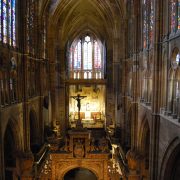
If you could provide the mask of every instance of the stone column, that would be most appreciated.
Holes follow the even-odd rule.
[[[51,62],[53,63],[50,62],[49,67],[49,72],[50,70],[49,74],[50,78],[49,76],[50,80],[50,87],[51,103],[51,109],[52,111],[50,115],[51,122],[52,124],[50,125],[54,126],[55,116],[55,63]]]
[[[140,30],[141,25],[140,10],[139,12],[140,2],[135,0],[133,5],[132,3],[131,15],[134,35],[133,36],[133,48],[132,55],[133,53],[132,60],[132,86],[132,100],[131,102],[132,108],[131,127],[131,148],[128,152],[126,156],[127,156],[128,164],[129,169],[128,180],[139,180],[140,178],[139,167],[139,163],[138,146],[137,141],[138,143],[138,135],[137,131],[138,127],[138,103],[140,94],[139,91],[139,62],[140,56],[139,56],[141,44],[141,34]]]
[[[18,160],[20,165],[20,169],[22,174],[22,178],[23,180],[23,176],[30,176],[30,171],[31,173],[32,169],[34,158],[30,148],[30,131],[29,114],[29,109],[28,92],[28,59],[27,55],[23,55],[22,57],[22,61],[23,65],[22,64],[23,72],[23,83],[22,81],[23,87],[23,126],[24,144],[24,151],[21,155]]]
[[[157,180],[158,178],[158,157],[159,137],[159,128],[160,118],[159,113],[160,113],[161,93],[161,89],[160,85],[161,81],[161,76],[160,76],[162,64],[162,49],[161,40],[163,28],[161,24],[162,24],[162,6],[163,0],[157,0],[159,1],[154,1],[154,13],[155,11],[154,18],[154,46],[153,69],[153,83],[152,88],[153,86],[152,97],[152,119],[150,127],[150,180]]]
[[[55,93],[56,79],[56,66],[55,59],[56,61],[55,48],[55,40],[57,40],[57,38],[55,38],[55,36],[57,33],[56,31],[57,29],[53,21],[51,21],[49,22],[47,40],[48,38],[47,45],[49,61],[49,85],[51,101],[51,110],[52,110],[50,115],[49,116],[51,123],[52,128],[54,126],[56,121],[55,116],[55,109],[56,105],[55,102],[56,96],[55,98],[56,91]]]
[[[65,131],[67,127],[69,122],[68,121],[66,114],[66,106],[69,102],[69,97],[66,96],[65,76],[66,72],[65,65],[65,58],[66,60],[65,53],[65,49],[63,48],[58,48],[58,55],[57,63],[61,65],[58,66],[57,73],[57,78],[58,78],[56,92],[56,106],[57,104],[56,111],[56,119],[59,121],[61,134],[65,135]],[[68,59],[67,60],[68,62]]]
[[[133,81],[132,88],[132,113],[133,115],[131,119],[131,127],[132,131],[131,138],[131,148],[136,151],[137,149],[137,142],[138,142],[137,138],[137,134],[138,116],[138,102],[140,94],[139,91],[139,56],[141,44],[141,33],[139,32],[140,30],[141,25],[140,20],[140,13],[139,8],[140,4],[138,1],[134,1],[134,9],[132,9],[132,12],[134,12],[134,14],[132,14],[132,20],[134,23],[133,22],[134,35],[133,40],[134,38],[133,49],[133,55],[132,78],[132,83]]]
[[[40,107],[39,111],[40,109],[39,116],[39,123],[40,123],[39,125],[40,129],[39,134],[40,132],[40,143],[43,143],[44,141],[44,119],[43,114],[44,98],[44,90],[45,92],[44,87],[45,89],[44,85],[44,81],[45,81],[43,77],[45,77],[44,70],[45,65],[44,67],[44,65],[45,63],[43,59],[40,59],[39,65],[40,69],[39,77],[40,79],[39,87],[40,93]]]
[[[23,107],[23,117],[24,133],[23,131],[24,135],[24,150],[28,152],[30,151],[30,141],[29,124],[29,115],[28,108],[29,104],[28,97],[28,82],[29,84],[28,79],[28,60],[27,55],[23,55],[22,57],[23,65],[23,100],[24,98]]]

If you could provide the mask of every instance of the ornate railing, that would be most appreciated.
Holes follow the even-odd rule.
[[[117,140],[116,142],[116,138],[115,138],[108,133],[108,138],[112,147],[112,152],[111,150],[112,156],[109,162],[108,169],[110,176],[110,177],[113,176],[118,178],[116,179],[126,178],[124,179],[128,178],[126,176],[128,172],[128,167],[126,158],[121,146]]]
[[[37,179],[41,177],[45,177],[43,176],[49,177],[51,172],[51,160],[49,152],[50,146],[47,144],[45,144],[41,149],[35,156],[34,168],[33,169],[34,174],[34,178]]]

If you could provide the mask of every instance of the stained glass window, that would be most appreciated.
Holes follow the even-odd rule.
[[[95,39],[94,38],[87,35],[80,38],[79,40],[75,40],[72,44],[69,50],[69,65],[68,69],[70,73],[70,78],[79,79],[90,79],[94,78],[99,79],[104,77],[103,72],[104,74],[103,68],[102,61],[103,63],[103,58],[102,51],[103,47],[101,42],[99,42]]]
[[[12,43],[12,38],[11,34],[12,36],[11,32],[12,30],[11,29],[11,24],[12,26],[11,22],[12,24],[11,20],[12,16],[11,11],[12,7],[11,6],[11,0],[8,0],[8,28],[9,42],[10,46]]]
[[[169,9],[170,13],[170,30],[171,32],[175,32],[180,29],[180,0],[170,0],[170,11]]]
[[[153,37],[153,33],[154,19],[154,14],[153,3],[151,0],[150,5],[150,30],[149,34],[150,44],[152,43]]]
[[[153,36],[154,20],[154,12],[153,1],[151,0],[143,0],[143,47],[146,48],[150,46],[148,45],[151,45],[153,40]]]
[[[176,23],[176,0],[171,0],[170,7],[170,16],[171,28],[171,32],[174,32],[175,31]]]
[[[15,33],[16,35],[15,20],[15,0],[0,0],[0,20],[1,18],[0,25],[0,40],[4,42],[3,43],[15,46],[16,45],[15,41],[16,41]]]
[[[0,41],[2,41],[2,22],[1,24],[2,20],[2,8],[1,4],[2,4],[0,0]]]
[[[35,48],[35,37],[34,39],[36,32],[35,33],[36,22],[37,24],[35,14],[36,9],[36,5],[37,1],[31,0],[29,0],[27,6],[27,35],[26,33],[27,41],[27,52],[30,53],[34,54]]]
[[[180,0],[178,0],[178,28],[180,31]]]
[[[88,36],[85,37],[84,48],[84,65],[83,63],[84,67],[85,71],[86,70],[90,69],[91,71],[92,67],[92,44],[90,40],[90,37]]]
[[[147,16],[148,18],[147,13],[147,4],[146,0],[142,1],[144,2],[143,5],[143,19],[144,17],[143,22],[143,47],[146,48],[147,46],[147,39],[148,29],[147,24],[148,26],[147,20]]]
[[[73,48],[71,46],[69,54],[69,67],[72,71],[72,69],[73,65],[72,67],[73,63]]]
[[[94,43],[94,68],[99,69],[101,68],[101,53],[100,48],[96,40]]]
[[[16,25],[15,18],[16,20],[15,15],[15,0],[12,0],[12,29],[11,27],[12,31],[12,39],[13,43],[12,41],[14,47],[15,45],[16,47],[16,28],[14,27],[16,27],[15,23]]]
[[[8,20],[7,15],[7,0],[3,0],[3,5],[2,3],[3,11],[3,42],[6,43],[7,43],[7,24]]]
[[[75,48],[74,55],[74,69],[80,69],[81,67],[81,41],[79,41]]]
[[[78,57],[78,46],[76,45],[74,52],[74,68],[77,69],[78,65],[78,61],[77,63]]]

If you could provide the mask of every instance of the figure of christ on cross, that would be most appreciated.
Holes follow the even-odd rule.
[[[77,125],[78,127],[82,127],[81,121],[80,118],[81,102],[81,99],[83,99],[88,96],[80,96],[80,94],[77,94],[77,96],[71,96],[71,98],[75,99],[77,101],[78,113],[78,118]]]

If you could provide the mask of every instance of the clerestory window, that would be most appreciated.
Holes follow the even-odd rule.
[[[153,39],[153,35],[154,21],[154,10],[153,1],[151,0],[143,0],[143,6],[142,4],[143,10],[143,15],[142,13],[143,17],[143,45],[144,49],[149,47],[152,43]]]
[[[15,47],[16,45],[16,30],[15,26],[16,22],[16,11],[15,13],[16,7],[16,0],[0,0],[0,41],[4,43],[4,44],[8,44]]]
[[[175,32],[177,32],[175,31],[180,29],[180,0],[170,0],[170,7],[169,5],[170,10],[169,8],[170,14],[170,29],[171,33]]]

